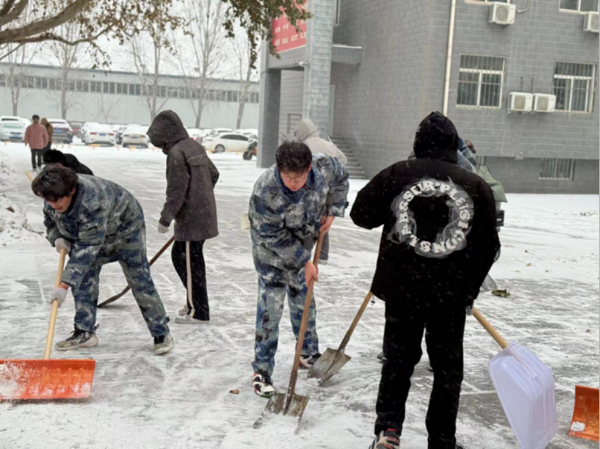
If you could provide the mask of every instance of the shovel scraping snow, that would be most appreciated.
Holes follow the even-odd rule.
[[[558,425],[556,407],[554,379],[549,369],[527,348],[514,343],[508,344],[478,310],[474,308],[473,315],[493,337],[503,350],[490,361],[488,367],[494,385],[512,429],[522,449],[542,449],[546,447],[557,433]]]
[[[74,399],[82,399],[90,396],[95,367],[95,360],[49,360],[51,352],[58,307],[58,302],[54,300],[47,338],[44,359],[40,360],[17,359],[13,360],[0,360],[0,401],[7,400]],[[59,285],[66,256],[66,251],[61,251],[57,280],[57,286]]]
[[[599,435],[599,403],[599,389],[576,385],[575,404],[573,417],[569,435],[575,437],[589,440],[597,442],[600,440]]]

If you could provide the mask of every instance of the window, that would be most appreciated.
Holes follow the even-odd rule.
[[[590,12],[599,12],[599,0],[560,0],[560,10],[564,11],[585,13]]]
[[[97,81],[91,81],[90,84],[90,92],[98,92],[98,93],[102,92],[102,83]]]
[[[461,59],[459,79],[457,105],[462,106],[497,108],[501,107],[501,101],[504,73],[505,59],[496,57],[462,55]]]
[[[575,161],[571,159],[542,159],[541,163],[539,179],[542,180],[567,181],[569,182],[574,180],[574,175]]]
[[[119,94],[125,94],[127,90],[127,86],[126,84],[118,83],[116,85],[116,93]]]
[[[76,87],[78,92],[88,92],[89,90],[89,82],[86,80],[82,80],[84,81],[77,81],[76,83]]]
[[[557,102],[556,109],[564,111],[590,113],[593,111],[594,101],[596,86],[596,79],[597,65],[591,64],[584,64],[557,62],[555,67],[554,84],[554,93],[557,97]]]
[[[48,81],[48,88],[51,90],[56,90],[56,79],[52,78],[51,77]]]
[[[169,87],[168,90],[168,97],[171,98],[179,98],[178,88],[176,87]]]

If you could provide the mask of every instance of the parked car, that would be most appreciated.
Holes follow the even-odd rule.
[[[70,125],[66,120],[58,119],[48,119],[48,122],[53,126],[54,132],[52,138],[53,142],[61,142],[69,144],[72,143],[73,137],[73,133],[72,129]]]
[[[88,136],[89,128],[100,124],[97,122],[86,122],[81,129],[81,139],[84,144],[86,144],[90,143],[88,140]]]
[[[24,140],[24,138],[26,127],[22,121],[19,117],[7,116],[0,116],[0,140],[5,141],[13,141],[20,142]]]
[[[122,146],[126,148],[132,146],[140,146],[148,149],[149,143],[149,138],[146,134],[148,127],[143,127],[140,125],[135,125],[133,126],[128,126],[122,135]]]
[[[203,139],[203,144],[207,151],[210,151],[214,153],[235,152],[244,152],[247,148],[251,140],[245,135],[228,132],[214,136],[208,136]]]
[[[214,128],[209,134],[209,136],[213,136],[213,137],[223,133],[230,132],[235,132],[231,129],[227,128]]]
[[[26,118],[20,118],[20,120],[24,125],[26,128],[33,123],[32,122],[30,119]]]
[[[72,131],[74,137],[79,137],[77,138],[81,139],[81,128],[83,127],[84,123],[82,122],[75,122],[71,121],[70,123]]]
[[[111,126],[106,124],[94,124],[89,126],[86,130],[86,144],[115,145],[115,135],[113,131]]]

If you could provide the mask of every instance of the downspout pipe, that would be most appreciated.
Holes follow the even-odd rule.
[[[456,0],[452,0],[451,7],[449,30],[449,34],[447,52],[447,59],[445,81],[444,93],[443,106],[443,113],[446,117],[448,114],[449,97],[450,89],[450,85],[452,69],[453,46],[455,25],[456,11]]]

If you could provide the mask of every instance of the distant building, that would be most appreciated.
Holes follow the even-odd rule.
[[[308,7],[313,16],[299,33],[285,22],[274,21],[275,44],[280,50],[280,58],[263,56],[259,162],[263,167],[273,163],[275,149],[282,136],[291,133],[296,122],[303,117],[311,117],[324,135],[328,135],[352,155],[352,172],[370,178],[392,163],[407,158],[412,148],[415,132],[420,121],[432,111],[446,111],[457,127],[462,138],[473,141],[479,157],[510,192],[595,193],[599,192],[598,31],[598,0],[457,0],[452,21],[452,2],[438,0],[372,1],[356,0],[309,0]],[[452,50],[449,79],[446,74],[449,50]],[[449,40],[451,28],[454,36],[451,46]]]
[[[72,69],[68,76],[68,86],[65,92],[67,111],[65,119],[80,122],[92,121],[106,123],[128,124],[132,123],[145,125],[151,122],[150,108],[147,101],[153,97],[146,95],[152,87],[136,73],[81,69]],[[30,118],[34,113],[44,117],[61,118],[61,70],[55,67],[39,65],[31,65],[23,67],[23,75],[20,79],[21,87],[17,116]],[[201,116],[201,128],[229,127],[236,128],[239,105],[238,101],[241,90],[241,82],[233,80],[211,80],[209,84],[208,100]],[[199,91],[193,78],[177,76],[160,75],[158,81],[158,93],[155,100],[159,110],[171,109],[178,113],[186,126],[191,127],[195,125]],[[17,78],[10,76],[10,64],[0,62],[0,115],[13,115],[11,92],[8,84]],[[258,128],[258,83],[251,83],[248,100],[245,106],[241,128]]]

